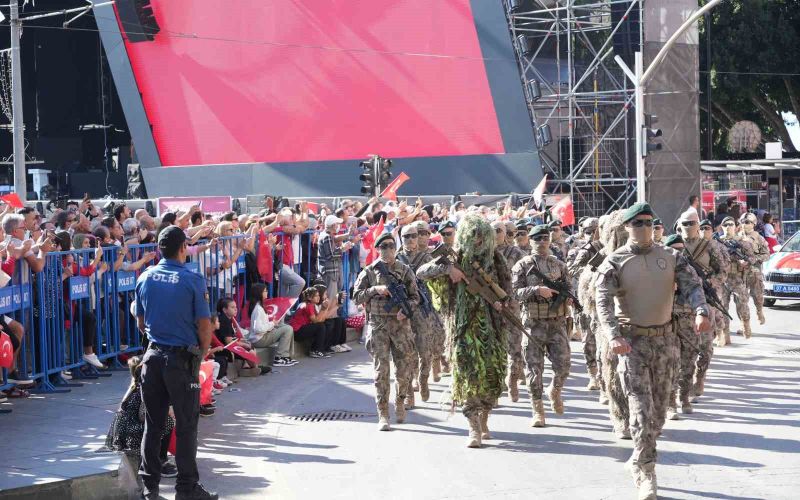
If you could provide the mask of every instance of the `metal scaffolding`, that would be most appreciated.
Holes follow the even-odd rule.
[[[635,164],[635,139],[632,112],[634,93],[613,57],[618,54],[632,62],[633,53],[642,47],[641,13],[643,0],[503,0],[504,2],[522,79],[545,173],[558,184],[554,192],[571,193],[576,217],[595,216],[626,206],[635,199],[636,187]]]

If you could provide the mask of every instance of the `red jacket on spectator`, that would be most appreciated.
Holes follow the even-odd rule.
[[[290,267],[294,266],[294,253],[292,245],[293,236],[285,233],[280,235],[280,241],[283,246],[282,251],[282,263]],[[280,226],[275,229],[276,232],[281,232],[284,230]]]
[[[13,276],[15,269],[15,259],[9,255],[7,259],[0,264],[0,268],[9,276]]]
[[[303,303],[298,308],[288,323],[293,329],[294,333],[298,331],[304,326],[311,323],[311,316],[315,315],[317,311],[313,311],[313,306],[308,303]]]
[[[267,283],[272,283],[274,274],[273,269],[273,259],[272,248],[268,241],[268,235],[262,230],[259,231],[259,243],[257,253],[257,266],[259,274],[262,280]]]

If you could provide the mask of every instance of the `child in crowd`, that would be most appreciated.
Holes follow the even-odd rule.
[[[224,345],[216,335],[211,335],[211,344],[205,360],[213,360],[218,363],[219,369],[215,377],[213,392],[214,396],[220,394],[223,389],[233,384],[233,381],[227,377],[228,360],[228,353],[224,350]],[[220,322],[218,316],[213,316],[211,320],[213,332],[217,332],[220,328]]]
[[[262,283],[256,283],[251,288],[248,309],[250,320],[250,327],[248,340],[252,346],[258,348],[267,347],[277,343],[277,349],[273,364],[277,366],[292,366],[299,363],[292,358],[293,346],[293,331],[292,327],[282,322],[278,324],[270,321],[262,304],[268,297],[267,287]]]
[[[238,309],[234,300],[230,297],[222,297],[217,303],[218,318],[220,326],[215,332],[216,337],[225,345],[235,342],[248,351],[252,351],[254,348],[245,338],[245,332],[247,331],[240,328],[236,319],[238,313]],[[261,376],[271,372],[271,368],[267,366],[259,366]],[[250,361],[244,360],[246,368],[256,368]]]
[[[145,410],[142,401],[140,386],[140,378],[142,365],[140,357],[133,357],[128,360],[128,367],[131,374],[131,383],[113,419],[106,438],[105,446],[110,450],[123,452],[130,456],[140,460],[141,444],[144,432]],[[175,424],[174,415],[170,407],[162,435],[160,455],[162,464],[161,477],[176,477],[178,472],[176,466],[168,461],[167,455],[171,434]]]
[[[292,317],[289,323],[293,329],[297,341],[304,341],[311,338],[311,345],[308,356],[312,358],[319,358],[330,357],[329,349],[331,333],[330,329],[325,323],[325,316],[317,312],[316,306],[321,303],[321,296],[318,290],[314,287],[310,287],[301,292],[301,298],[302,302]]]

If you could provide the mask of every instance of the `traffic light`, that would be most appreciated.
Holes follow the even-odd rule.
[[[375,175],[375,167],[374,162],[378,157],[374,157],[359,163],[363,171],[358,178],[364,183],[361,188],[361,193],[367,196],[372,196],[376,195],[376,191],[377,185]]]
[[[642,156],[646,157],[649,153],[663,150],[663,145],[661,141],[663,134],[662,130],[654,127],[654,126],[658,121],[658,116],[650,114],[644,114],[644,126],[642,132],[642,143],[644,146],[642,149]]]
[[[377,159],[379,163],[378,172],[379,177],[378,178],[379,191],[383,191],[387,187],[392,176],[391,170],[392,164],[392,160],[378,157]]]

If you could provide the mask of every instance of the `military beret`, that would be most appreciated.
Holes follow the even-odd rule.
[[[393,236],[391,233],[387,232],[382,234],[377,237],[373,247],[377,248],[385,241],[390,241],[394,243],[395,241]]]
[[[663,223],[660,218],[654,218],[653,221],[653,225],[656,226],[663,226]]]
[[[669,236],[665,239],[664,245],[666,246],[670,246],[674,244],[680,243],[684,243],[682,236],[679,234],[673,234]]]
[[[526,230],[529,223],[527,219],[521,219],[517,221],[515,225],[517,229],[524,230]]]
[[[417,234],[417,228],[413,223],[403,226],[401,230],[401,235],[404,235],[411,233]]]
[[[552,228],[557,226],[560,227],[563,225],[561,220],[557,219],[555,219],[550,222],[549,221],[548,227]]]
[[[412,226],[418,231],[422,230],[430,232],[430,228],[428,223],[424,221],[420,220],[414,222],[409,225]]]
[[[545,234],[549,235],[550,233],[550,228],[548,225],[542,224],[536,226],[530,230],[529,235],[529,236],[533,237],[541,234]]]
[[[445,221],[440,223],[438,227],[438,231],[441,232],[446,229],[449,228],[456,228],[455,224],[451,221]]]
[[[707,226],[713,226],[711,222],[707,219],[703,219],[699,224],[700,227]]]
[[[635,218],[640,215],[648,215],[653,216],[655,215],[652,209],[648,203],[636,203],[630,207],[623,212],[622,222],[627,223]]]

